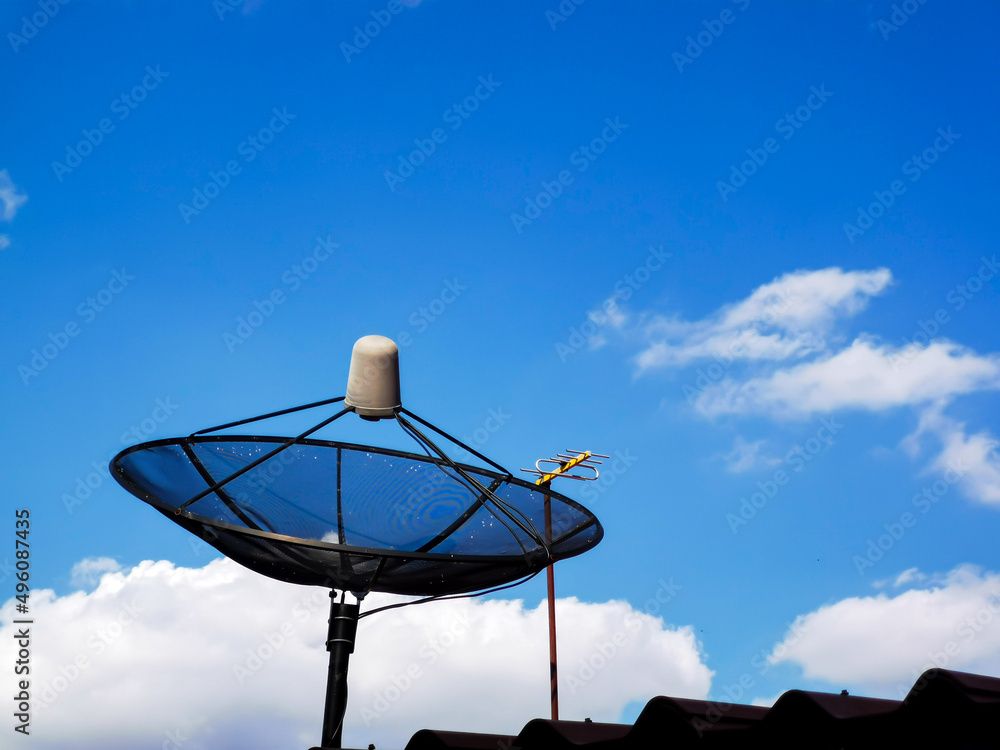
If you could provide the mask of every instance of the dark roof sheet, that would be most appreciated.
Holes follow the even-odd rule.
[[[922,674],[903,701],[796,690],[785,692],[771,708],[659,696],[648,702],[633,725],[534,719],[515,736],[420,730],[406,746],[406,750],[635,750],[650,748],[708,750],[765,747],[776,750],[826,750],[883,750],[888,747],[935,748],[1000,748],[1000,678],[933,669]]]

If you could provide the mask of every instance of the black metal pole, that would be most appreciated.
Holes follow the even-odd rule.
[[[359,615],[360,605],[336,602],[336,591],[331,591],[331,609],[326,647],[330,654],[325,708],[321,744],[321,748],[341,748],[344,717],[346,713],[348,694],[347,680],[349,656],[353,653]]]

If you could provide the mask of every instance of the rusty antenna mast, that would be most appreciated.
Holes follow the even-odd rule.
[[[537,460],[534,469],[522,469],[520,470],[538,476],[534,484],[548,490],[553,479],[564,478],[582,481],[595,481],[600,477],[597,465],[602,464],[601,458],[609,458],[608,455],[594,453],[590,451],[578,451],[567,449],[565,453],[559,453],[553,458],[545,458]],[[552,721],[559,719],[558,699],[558,680],[554,581],[554,561],[546,568],[549,630],[550,686],[551,714]],[[546,545],[552,542],[552,522],[551,503],[546,493],[544,503]],[[591,474],[572,473],[574,469],[581,470],[590,470]]]

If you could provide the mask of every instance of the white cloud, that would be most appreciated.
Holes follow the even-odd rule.
[[[744,300],[721,308],[707,318],[693,322],[662,316],[653,317],[645,326],[644,333],[650,344],[635,358],[640,373],[654,368],[683,366],[699,359],[716,358],[728,362],[735,360],[782,360],[801,357],[826,349],[825,338],[837,318],[855,315],[866,307],[870,297],[884,291],[892,281],[891,271],[884,268],[868,271],[845,271],[835,267],[813,271],[798,271],[786,274],[757,288]]]
[[[646,317],[643,332],[649,342],[636,358],[639,374],[657,367],[681,367],[710,357],[714,361],[682,390],[697,412],[707,417],[761,415],[773,419],[799,419],[846,410],[877,412],[912,407],[922,410],[920,426],[900,444],[914,459],[920,455],[924,435],[936,436],[942,446],[927,470],[941,474],[961,465],[963,492],[976,501],[1000,505],[1000,441],[986,430],[973,434],[941,413],[956,397],[1000,388],[1000,354],[981,354],[944,338],[894,347],[869,334],[858,335],[851,343],[831,346],[826,342],[838,320],[861,312],[873,296],[884,292],[893,281],[889,269],[846,272],[839,268],[791,272],[757,288],[746,299],[723,307],[703,320],[692,322],[662,316]],[[741,472],[758,464],[760,443],[739,442],[724,457],[731,472]]]
[[[963,394],[1000,387],[1000,356],[981,356],[948,340],[934,340],[904,366],[898,366],[900,351],[861,336],[849,346],[830,356],[776,371],[765,377],[753,378],[741,383],[729,379],[703,390],[696,401],[696,408],[705,415],[763,413],[795,418],[844,409],[880,411],[894,407],[932,403]]]
[[[977,501],[989,504],[1000,504],[1000,442],[987,430],[971,435],[967,433],[965,424],[952,419],[943,414],[944,403],[934,403],[923,411],[917,429],[901,441],[901,445],[913,458],[919,455],[925,437],[931,436],[939,442],[940,452],[926,468],[925,473],[937,473],[947,476],[951,473],[958,476],[958,483],[965,495]]]
[[[757,468],[777,465],[782,462],[779,458],[763,456],[760,452],[765,440],[760,440],[750,443],[738,435],[735,440],[731,451],[721,456],[726,463],[726,470],[731,473],[740,473]]]
[[[872,586],[877,589],[882,589],[890,586],[894,588],[899,588],[915,582],[920,584],[929,578],[916,567],[912,567],[899,574],[894,578],[877,580],[872,583]]]
[[[0,234],[0,250],[4,250],[10,246],[10,238],[6,235]]]
[[[9,222],[14,218],[17,212],[18,208],[28,200],[28,196],[22,193],[19,193],[17,188],[12,181],[7,170],[4,169],[0,171],[0,200],[3,204],[3,210],[2,215],[4,220]]]
[[[796,620],[787,639],[776,647],[769,658],[770,663],[792,662],[801,666],[807,678],[827,681],[837,686],[854,685],[873,695],[886,695],[896,699],[910,687],[917,675],[934,666],[1000,676],[1000,574],[982,571],[970,566],[962,566],[943,576],[933,578],[925,588],[912,588],[892,598],[883,593],[870,597],[851,597],[823,607]]]
[[[595,331],[587,337],[588,348],[592,350],[600,349],[609,342],[603,330],[609,328],[616,331],[622,329],[628,321],[628,317],[618,304],[618,295],[616,294],[608,298],[596,309],[589,311],[587,315],[590,325],[585,324],[581,327],[581,331],[591,329]]]
[[[71,572],[71,585],[82,588],[88,588],[96,585],[104,573],[117,572],[122,568],[117,561],[108,557],[97,557],[95,558],[86,558],[73,565]]]
[[[914,581],[921,582],[926,580],[926,576],[922,573],[915,566],[904,571],[893,581],[893,585],[898,588],[899,587]]]
[[[942,436],[944,447],[931,466],[933,470],[943,473],[950,467],[957,466],[961,468],[962,474],[960,485],[965,493],[977,501],[993,504],[1000,504],[1000,455],[997,451],[1000,442],[986,430],[970,436],[966,434],[963,424],[955,423],[952,429]]]
[[[128,571],[106,572],[95,589],[58,596],[48,589],[32,592],[32,694],[37,703],[32,720],[32,747],[41,750],[68,746],[106,750],[158,750],[172,737],[183,736],[186,750],[238,745],[246,750],[319,744],[328,656],[325,647],[329,598],[325,590],[272,581],[222,558],[197,569],[179,568],[167,561],[145,562]],[[362,619],[350,673],[350,698],[344,738],[347,746],[401,746],[420,728],[516,733],[530,719],[548,712],[547,609],[509,600],[454,600],[403,608]],[[626,704],[661,694],[705,698],[712,679],[691,626],[673,627],[618,600],[595,604],[559,599],[561,708],[566,717],[616,721]],[[0,639],[9,643],[15,629],[12,599],[0,611]],[[13,696],[13,671],[3,669],[0,691]],[[389,601],[389,597],[371,595],[365,609]],[[109,563],[90,561],[79,569],[92,571]]]

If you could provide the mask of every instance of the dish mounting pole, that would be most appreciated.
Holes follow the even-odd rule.
[[[330,654],[321,745],[321,750],[330,750],[342,748],[343,724],[347,706],[348,690],[347,679],[350,653],[353,653],[360,608],[360,603],[350,604],[345,602],[342,594],[340,603],[336,600],[337,592],[330,590],[331,607],[326,648]]]

